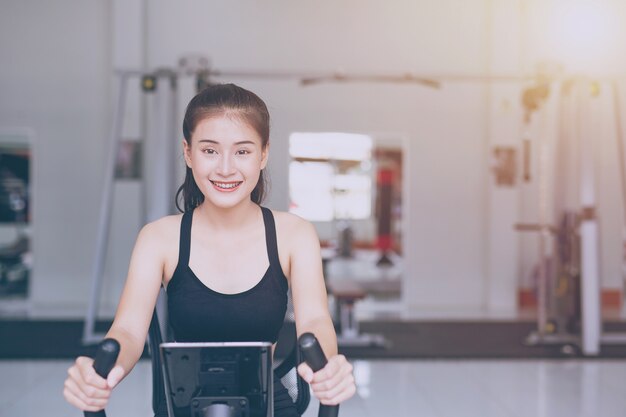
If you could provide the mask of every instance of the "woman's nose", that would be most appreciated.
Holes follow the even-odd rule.
[[[232,174],[234,171],[234,161],[233,161],[231,156],[229,155],[223,155],[220,159],[218,167],[218,173],[221,175],[226,176]]]

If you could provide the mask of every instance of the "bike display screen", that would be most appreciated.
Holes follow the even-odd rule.
[[[273,392],[271,342],[232,342],[230,343],[164,343],[160,345],[168,411],[169,417],[204,417],[221,416],[246,417],[273,417]]]

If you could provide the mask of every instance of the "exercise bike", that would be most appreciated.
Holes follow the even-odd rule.
[[[251,417],[249,408],[244,406],[247,401],[244,397],[240,399],[242,407],[232,404],[232,397],[225,395],[218,397],[214,395],[211,399],[200,397],[194,397],[192,403],[205,405],[195,411],[194,415],[200,415],[204,417]],[[105,339],[99,344],[94,361],[94,368],[101,377],[106,378],[116,362],[120,349],[119,343],[114,339]],[[304,333],[297,341],[305,362],[316,372],[324,367],[327,361],[319,343],[312,333]],[[329,406],[320,404],[318,417],[337,417],[339,406]],[[84,412],[84,417],[106,417],[105,410],[94,412]],[[161,347],[167,349],[169,344],[162,344]],[[170,405],[168,411],[172,417],[172,409]],[[273,401],[270,396],[268,401]],[[269,377],[271,380],[271,371]]]

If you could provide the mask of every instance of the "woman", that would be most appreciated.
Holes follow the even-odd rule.
[[[318,237],[312,225],[299,217],[283,212],[274,212],[260,206],[264,193],[264,169],[267,163],[269,147],[269,114],[265,103],[253,93],[232,84],[211,86],[194,97],[188,105],[183,124],[183,148],[186,165],[186,179],[176,194],[183,196],[184,214],[165,217],[143,227],[138,236],[132,255],[127,279],[113,324],[106,336],[120,341],[121,351],[117,362],[106,380],[94,373],[91,358],[79,357],[69,370],[64,389],[65,400],[82,410],[95,411],[105,407],[112,390],[131,370],[141,355],[160,286],[167,288],[169,319],[177,341],[276,341],[286,312],[287,290],[291,288],[298,335],[309,331],[316,335],[329,360],[325,368],[315,373],[304,363],[298,367],[299,374],[311,385],[314,395],[324,404],[335,405],[351,397],[356,391],[351,367],[343,355],[337,355],[336,337],[328,310]],[[293,416],[297,414],[280,381],[275,381],[275,416]]]

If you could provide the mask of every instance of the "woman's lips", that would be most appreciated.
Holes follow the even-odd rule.
[[[211,182],[215,189],[216,189],[221,192],[232,192],[238,189],[239,187],[243,182],[244,181],[233,181],[229,182],[213,181],[211,179]]]

